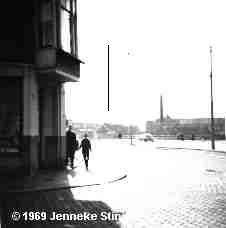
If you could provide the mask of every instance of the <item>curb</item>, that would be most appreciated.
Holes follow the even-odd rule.
[[[209,152],[210,152],[225,153],[226,155],[226,151],[218,150],[203,149],[197,148],[191,148],[177,147],[166,147],[162,146],[160,147],[156,147],[156,149],[175,149],[190,150],[195,150]]]
[[[93,186],[99,186],[101,185],[114,183],[122,180],[126,178],[127,178],[127,174],[124,175],[118,178],[112,179],[114,180],[107,181],[100,183],[87,184],[81,185],[70,185],[66,186],[52,187],[45,187],[41,188],[25,189],[21,190],[21,189],[16,190],[0,191],[0,194],[20,193],[37,192],[42,192],[53,191],[69,189],[74,188],[88,187]]]

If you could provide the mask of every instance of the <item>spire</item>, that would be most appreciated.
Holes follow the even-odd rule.
[[[163,107],[162,94],[160,97],[160,122],[163,122],[164,119],[163,114]]]

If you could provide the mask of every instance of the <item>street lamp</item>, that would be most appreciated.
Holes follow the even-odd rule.
[[[129,125],[128,130],[128,135],[130,139],[130,145],[133,145],[133,136],[132,129],[132,125]]]
[[[212,150],[215,150],[215,137],[214,120],[213,105],[213,89],[212,74],[212,46],[210,46],[210,56],[211,70],[210,74],[211,90],[211,142]]]
[[[133,129],[132,125],[129,125],[128,129],[128,133],[130,140],[130,145],[133,145],[133,132],[131,131],[133,131],[132,127]],[[129,64],[131,61],[129,59],[128,64],[128,70],[132,69],[131,68],[130,64]],[[130,58],[132,56],[131,53],[132,52],[128,52],[127,54],[129,57]]]

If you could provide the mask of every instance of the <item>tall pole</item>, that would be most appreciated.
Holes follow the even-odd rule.
[[[210,46],[210,56],[211,70],[210,74],[211,90],[211,144],[212,150],[215,150],[215,136],[214,121],[213,105],[213,88],[212,73],[212,46]]]
[[[160,95],[160,122],[163,122],[164,117],[163,114],[163,104],[162,95]]]
[[[132,129],[132,125],[130,125],[129,128],[129,133],[130,141],[130,145],[133,145],[133,136]]]
[[[133,145],[133,135],[132,128],[132,124],[130,124],[129,129],[130,144],[131,145]],[[130,68],[131,62],[129,59],[128,64],[128,70],[130,70]],[[129,51],[127,54],[129,57],[130,59],[131,54]],[[128,71],[130,72],[132,71]]]
[[[110,66],[110,49],[109,51],[110,48],[108,44],[108,112],[110,108],[110,81],[109,83],[110,78],[109,73],[110,75],[110,68],[109,70]]]

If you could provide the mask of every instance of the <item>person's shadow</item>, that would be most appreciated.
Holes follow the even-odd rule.
[[[24,227],[35,228],[39,227],[73,228],[83,228],[81,227],[90,228],[120,228],[120,213],[114,213],[110,207],[106,203],[101,201],[81,200],[77,200],[72,193],[71,188],[60,189],[60,190],[54,189],[29,192],[13,193],[4,193],[1,197],[0,214],[1,212],[1,225],[8,228],[15,227],[23,228]],[[73,170],[68,172],[71,176],[76,175]]]

